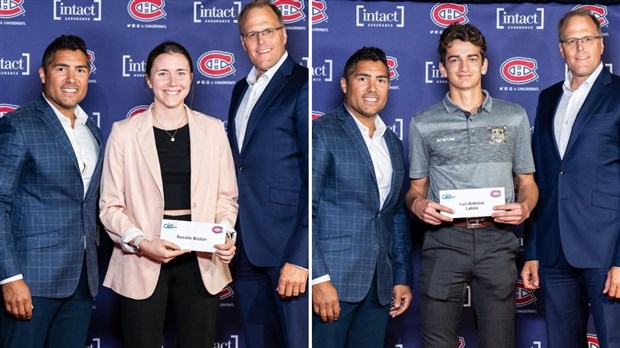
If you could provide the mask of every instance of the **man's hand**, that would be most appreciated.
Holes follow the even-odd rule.
[[[176,257],[181,255],[187,253],[191,252],[191,250],[184,249],[180,249],[180,247],[173,243],[165,240],[160,239],[148,240],[144,239],[140,244],[140,249],[143,255],[155,260],[163,263],[167,263]]]
[[[421,220],[429,224],[434,225],[439,225],[444,222],[448,222],[453,221],[451,217],[442,214],[439,212],[446,212],[452,214],[455,212],[452,209],[437,203],[431,200],[419,198],[414,200],[410,208],[411,211]]]
[[[305,293],[308,276],[308,271],[301,268],[297,267],[287,261],[281,269],[278,284],[276,290],[282,298],[290,298],[299,296],[301,294]]]
[[[524,287],[525,289],[532,290],[538,289],[540,286],[540,282],[538,273],[539,267],[539,261],[535,260],[531,260],[525,262],[521,272],[521,277],[523,281]]]
[[[332,322],[339,319],[340,313],[340,309],[337,291],[336,289],[330,281],[326,281],[312,286],[312,294],[313,310],[315,314],[319,316],[323,322]]]
[[[607,275],[607,278],[603,292],[605,294],[607,294],[610,299],[615,300],[620,299],[620,267],[616,266],[612,266]]]
[[[392,305],[391,304],[389,315],[393,318],[405,312],[409,307],[413,299],[413,295],[409,286],[405,285],[395,285],[393,290],[394,292],[394,299]]]
[[[6,311],[12,314],[16,319],[27,320],[31,320],[33,310],[31,294],[30,293],[29,288],[23,279],[13,281],[2,285],[2,292]]]
[[[492,208],[495,210],[500,212],[494,212],[491,216],[495,222],[505,224],[518,225],[524,222],[530,215],[530,211],[526,204],[522,203],[508,203],[510,204],[499,205]]]

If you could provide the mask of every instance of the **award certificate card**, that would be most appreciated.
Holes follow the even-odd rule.
[[[505,204],[505,196],[504,187],[492,187],[490,188],[454,190],[440,190],[440,204],[450,208],[454,210],[455,214],[449,214],[442,211],[442,214],[456,218],[483,217],[489,216],[494,212],[492,207]]]
[[[226,235],[224,227],[219,224],[163,219],[161,230],[161,238],[174,243],[182,249],[189,249],[193,251],[208,252],[215,252],[213,244],[225,244]]]

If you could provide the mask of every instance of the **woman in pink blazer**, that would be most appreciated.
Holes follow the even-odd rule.
[[[216,320],[219,303],[219,292],[232,280],[228,266],[235,252],[234,239],[228,238],[225,244],[216,245],[216,253],[190,252],[160,238],[162,218],[200,222],[221,223],[234,235],[233,227],[237,217],[237,186],[231,152],[221,120],[191,110],[183,103],[192,86],[192,60],[184,47],[174,42],[164,42],[152,50],[147,59],[146,68],[146,82],[154,95],[154,102],[145,112],[114,124],[106,146],[100,198],[101,220],[112,240],[116,243],[103,284],[121,295],[121,320],[123,345],[127,347],[161,347],[167,305],[169,301],[177,328],[177,347],[212,347],[215,336]]]

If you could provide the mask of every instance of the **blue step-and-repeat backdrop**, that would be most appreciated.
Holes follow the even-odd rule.
[[[483,86],[494,97],[508,100],[522,105],[527,111],[531,122],[535,116],[537,98],[540,91],[565,77],[565,67],[558,48],[557,23],[564,13],[583,4],[535,3],[453,3],[390,1],[314,1],[312,5],[313,118],[317,118],[335,108],[343,100],[339,82],[346,60],[355,50],[364,46],[378,46],[386,52],[390,69],[391,84],[387,106],[380,114],[383,119],[403,141],[406,149],[408,126],[413,115],[440,101],[448,90],[447,80],[440,77],[437,49],[440,34],[451,22],[470,23],[478,27],[487,38],[489,67],[488,73],[483,79]],[[515,292],[517,316],[517,348],[547,348],[542,297],[540,292],[525,290],[520,282]],[[385,347],[421,347],[419,335],[419,316],[417,275],[420,267],[420,249],[423,227],[414,222],[411,229],[414,246],[415,289],[413,306],[401,317],[390,321]],[[587,8],[595,13],[602,26],[605,48],[603,59],[608,69],[614,72],[620,68],[620,5],[591,5]],[[462,318],[460,347],[478,348],[473,312],[467,300]],[[588,338],[591,348],[598,347],[596,335],[591,325]],[[522,238],[522,232],[517,230],[517,235]]]
[[[106,139],[114,122],[138,113],[154,101],[144,81],[145,61],[150,50],[165,40],[177,41],[187,48],[193,60],[194,68],[193,91],[185,102],[196,110],[226,120],[233,85],[249,73],[251,64],[241,45],[237,20],[240,9],[251,0],[201,0],[0,0],[0,116],[28,102],[41,92],[38,70],[45,47],[57,36],[68,33],[84,37],[89,51],[91,70],[88,94],[81,106],[96,120]],[[102,286],[95,303],[87,346],[95,348],[121,347],[117,294]],[[302,65],[308,65],[309,6],[307,1],[295,0],[272,0],[281,9],[287,29],[289,54]],[[222,301],[220,310],[219,331],[216,348],[232,348],[245,346],[239,315],[234,303],[234,287],[228,287],[221,294]],[[102,231],[100,238],[100,272],[102,281],[112,249],[110,238]],[[168,333],[166,347],[175,347],[173,336]]]

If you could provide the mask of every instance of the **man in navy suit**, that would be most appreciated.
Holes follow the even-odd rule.
[[[313,123],[312,210],[312,252],[313,344],[318,347],[382,347],[389,317],[402,314],[409,306],[413,298],[411,290],[412,278],[411,244],[406,222],[407,216],[404,201],[405,168],[402,142],[385,124],[377,114],[385,107],[390,81],[386,56],[382,50],[372,47],[364,47],[352,55],[347,61],[341,81],[341,88],[344,94],[344,104]]]
[[[526,289],[535,289],[542,285],[545,302],[545,310],[549,348],[587,347],[587,326],[590,311],[593,316],[600,347],[620,347],[620,219],[620,78],[610,73],[601,62],[604,45],[600,25],[596,17],[589,10],[577,9],[564,15],[558,26],[560,52],[566,63],[568,70],[565,80],[542,91],[539,97],[533,140],[533,153],[537,171],[535,178],[540,190],[540,201],[525,242],[526,262],[521,274]]]
[[[413,117],[409,127],[410,188],[407,194],[407,206],[420,220],[430,225],[424,236],[420,281],[420,317],[423,348],[445,348],[458,346],[458,331],[463,303],[469,285],[481,348],[510,348],[515,346],[515,291],[517,279],[516,257],[520,245],[511,228],[528,218],[537,201],[538,193],[533,174],[534,166],[530,144],[530,128],[525,110],[518,105],[491,97],[487,91],[482,89],[482,76],[487,73],[486,41],[481,32],[471,24],[454,24],[443,30],[438,47],[440,73],[447,78],[449,90],[442,101]],[[459,204],[483,201],[485,196],[497,192],[497,188],[504,188],[504,203],[489,208],[489,213],[451,217],[455,210],[441,203],[441,190],[450,190],[448,197],[462,195],[456,190],[467,189],[487,189],[489,193],[481,193],[471,200],[463,199]],[[515,176],[518,196],[514,193]]]
[[[236,169],[239,192],[239,216],[237,222],[239,241],[237,263],[233,273],[237,298],[249,347],[302,347],[308,345],[308,296],[306,292],[308,273],[308,148],[309,113],[308,108],[308,69],[296,64],[286,51],[287,34],[279,9],[266,0],[248,3],[240,13],[238,20],[242,45],[253,65],[247,77],[236,84],[233,91],[228,120],[228,133]]]
[[[84,99],[87,91],[90,66],[84,41],[80,37],[63,35],[52,42],[45,51],[39,73],[44,92],[28,104],[0,118],[0,280],[4,310],[0,320],[0,334],[3,347],[84,347],[94,298],[97,293],[98,281],[96,241],[96,207],[101,170],[103,146],[100,130],[78,104]]]

